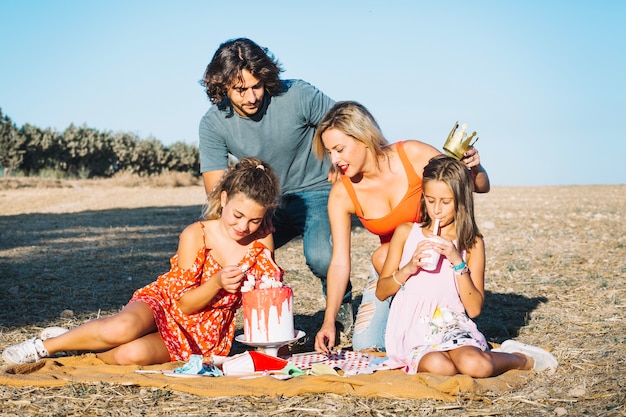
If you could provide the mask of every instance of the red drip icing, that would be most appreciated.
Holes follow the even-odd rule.
[[[283,304],[286,299],[288,307],[292,311],[292,305],[293,293],[291,288],[287,286],[277,288],[256,289],[246,292],[242,292],[242,301],[244,313],[244,333],[251,337],[250,325],[251,326],[256,324],[258,332],[261,330],[260,322],[261,318],[261,312],[263,312],[266,333],[265,336],[266,341],[269,341],[269,313],[272,306],[276,307],[277,310],[279,323],[282,315]],[[256,310],[258,319],[257,323],[252,323],[252,310]]]

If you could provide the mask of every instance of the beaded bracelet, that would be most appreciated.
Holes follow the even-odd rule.
[[[398,271],[394,271],[392,275],[392,278],[395,283],[399,285],[401,290],[405,290],[405,288],[404,284],[400,283],[397,279],[396,276],[396,272]]]

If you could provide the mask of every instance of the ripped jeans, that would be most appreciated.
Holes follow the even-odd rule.
[[[375,294],[378,278],[378,276],[372,264],[370,277],[362,294],[362,300],[356,316],[354,331],[352,338],[353,349],[357,350],[374,349],[380,351],[385,351],[385,332],[392,296],[383,301],[378,300]]]

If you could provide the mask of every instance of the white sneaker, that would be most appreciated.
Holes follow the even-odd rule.
[[[500,347],[493,350],[496,351],[510,353],[521,353],[534,359],[534,364],[533,369],[538,372],[548,369],[556,369],[558,366],[558,361],[551,353],[541,348],[512,340],[505,340]]]
[[[48,327],[42,330],[40,334],[40,338],[42,341],[45,340],[59,336],[69,331],[68,330],[68,329],[62,327],[55,326],[51,327]]]
[[[2,354],[2,358],[6,362],[13,365],[23,364],[35,362],[41,358],[49,356],[47,351],[43,344],[42,340],[38,338],[33,338],[19,344],[11,346],[5,349]]]

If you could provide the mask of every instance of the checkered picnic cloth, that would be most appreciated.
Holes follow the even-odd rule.
[[[333,368],[343,370],[346,375],[355,375],[363,373],[370,373],[374,370],[370,366],[376,357],[365,353],[345,350],[340,350],[328,355],[322,353],[298,354],[287,357],[283,357],[291,363],[301,369],[305,370],[309,369],[315,364],[319,363],[327,365]]]

